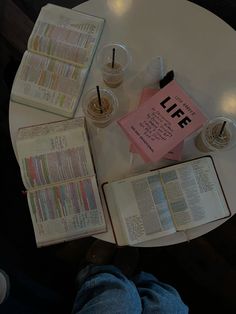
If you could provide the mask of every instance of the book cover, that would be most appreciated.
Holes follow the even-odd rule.
[[[202,126],[207,119],[194,102],[186,93],[178,83],[174,80],[173,80],[157,93],[146,101],[143,105],[118,120],[118,123],[132,143],[136,146],[144,160],[148,161],[155,162],[161,159],[170,151],[179,144],[187,137]]]
[[[184,141],[182,141],[162,158],[173,160],[180,161],[182,156],[182,152],[184,143]],[[142,91],[139,102],[139,106],[141,106],[146,103],[147,100],[156,94],[159,90],[160,89],[150,88],[144,88]],[[136,146],[132,143],[131,142],[130,148],[130,152],[135,153],[139,153],[139,151]],[[145,156],[142,157],[145,158]]]

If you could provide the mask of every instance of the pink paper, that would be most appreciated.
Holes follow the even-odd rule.
[[[142,156],[147,160],[155,162],[161,159],[170,151],[179,144],[187,137],[202,126],[207,119],[192,100],[177,83],[174,79],[162,89],[156,93],[141,106],[132,112],[126,115],[118,121],[118,123],[130,140],[138,149]]]
[[[180,161],[182,156],[182,151],[184,142],[182,142],[172,149],[173,150],[169,152],[163,157],[166,159],[168,159]],[[144,88],[142,91],[139,102],[139,106],[143,105],[147,100],[153,96],[159,91],[158,89],[150,88]],[[135,153],[140,153],[138,148],[132,143],[131,142],[130,148],[130,152]],[[150,160],[145,160],[145,158],[143,155],[143,159],[147,162]]]

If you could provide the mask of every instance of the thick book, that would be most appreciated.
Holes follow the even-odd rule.
[[[132,245],[166,236],[175,233],[179,231],[183,231],[206,224],[219,219],[229,217],[231,213],[226,200],[212,157],[208,156],[204,156],[191,160],[182,162],[178,164],[119,180],[103,184],[103,190],[108,210],[109,211],[115,238],[119,245]]]
[[[96,174],[90,149],[86,128],[85,119],[82,117],[72,119],[34,126],[22,128],[18,130],[16,145],[17,145],[17,153],[22,177],[26,190],[28,203],[33,225],[36,241],[38,247],[58,243],[103,232],[106,230],[106,225],[98,187],[96,178]]]
[[[207,120],[207,119],[198,107],[177,82],[173,80],[149,99],[141,106],[118,120],[118,123],[141,156],[143,157],[144,161],[155,162],[162,158],[175,147],[181,143],[186,138],[203,125]]]
[[[97,46],[102,33],[104,23],[104,19],[86,14],[70,9],[51,4],[47,4],[41,10],[28,41],[27,50],[24,54],[13,83],[11,95],[11,99],[16,102],[31,106],[70,118],[73,117],[77,108],[83,89],[92,61]]]
[[[180,161],[182,157],[182,152],[184,144],[184,141],[182,141],[175,147],[170,151],[162,158],[167,159],[173,160]],[[148,88],[148,87],[143,89],[141,95],[140,94],[139,106],[145,105],[147,100],[156,94],[159,90],[155,88]],[[139,153],[139,151],[135,146],[133,143],[131,143],[130,148],[130,152],[133,153]],[[142,157],[145,159],[145,156]],[[148,159],[147,162],[149,161]]]

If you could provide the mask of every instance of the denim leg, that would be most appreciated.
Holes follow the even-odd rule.
[[[161,282],[155,277],[151,274],[142,272],[133,278],[133,282],[134,282],[138,290],[141,299],[142,305],[142,310],[144,314],[149,313],[174,314],[182,314],[188,313],[188,308],[183,302],[179,294],[176,289],[169,285]]]
[[[111,265],[105,265],[99,266],[89,265],[79,272],[78,279],[79,286],[72,312],[72,314],[89,314],[87,313],[96,314],[106,314],[114,313],[131,314],[141,313],[142,311],[140,298],[137,290],[133,282],[129,280],[123,275],[119,269]]]

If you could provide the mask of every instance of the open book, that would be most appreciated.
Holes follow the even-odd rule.
[[[24,54],[13,84],[11,95],[11,99],[16,102],[31,106],[67,117],[73,117],[79,101],[91,63],[104,26],[104,19],[88,15],[77,11],[50,4],[48,4],[42,8],[29,39],[27,50]]]
[[[92,157],[90,151],[84,117],[18,129],[17,137],[17,153],[23,182],[27,190],[27,197],[35,234],[37,246],[42,246],[86,236],[102,232],[106,230],[106,226],[95,174]]]
[[[124,179],[104,184],[103,188],[107,206],[109,211],[116,240],[119,245],[132,245],[151,240],[208,223],[212,221],[230,216],[230,212],[211,156],[204,156],[188,161]]]

